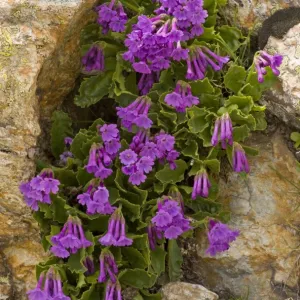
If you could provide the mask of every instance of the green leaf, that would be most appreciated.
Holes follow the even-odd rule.
[[[93,174],[88,173],[85,168],[80,168],[82,167],[78,168],[77,177],[76,175],[77,180],[79,183],[81,185],[85,186],[90,180],[94,178]]]
[[[235,127],[233,129],[233,137],[234,141],[238,142],[242,141],[243,142],[249,136],[250,130],[247,125],[241,125],[243,126]]]
[[[206,167],[210,169],[213,173],[219,173],[220,171],[220,161],[217,159],[212,159],[208,160],[204,160],[203,163]]]
[[[210,94],[214,93],[214,88],[211,84],[208,78],[203,79],[205,80],[199,80],[191,82],[190,85],[192,90],[192,94],[195,96],[198,96],[200,99],[202,94]]]
[[[81,296],[80,300],[99,300],[100,298],[99,291],[98,293],[96,289],[95,288],[95,284],[91,285],[89,289],[87,291],[83,292],[82,296]]]
[[[138,219],[139,219],[140,215],[140,206],[129,202],[128,200],[124,199],[121,198],[116,201],[122,204],[122,209],[127,216],[129,217],[132,222]]]
[[[300,133],[298,132],[292,132],[290,136],[291,140],[295,142],[294,146],[296,149],[299,148],[300,144]]]
[[[51,203],[50,208],[53,213],[53,220],[64,224],[66,221],[68,217],[68,215],[65,208],[66,200],[57,195],[51,195],[52,205]]]
[[[242,146],[246,154],[253,156],[257,156],[259,153],[260,152],[256,149],[251,147],[245,146],[244,145]]]
[[[236,104],[241,111],[246,114],[248,114],[251,110],[254,104],[251,96],[237,96],[233,95],[235,96],[230,96],[225,102],[225,107],[227,107],[231,105],[235,105]]]
[[[182,160],[176,160],[175,162],[177,166],[175,170],[171,170],[169,166],[170,165],[167,165],[161,170],[156,173],[155,177],[163,183],[174,183],[182,181],[184,178],[184,173],[187,168],[187,164]]]
[[[252,112],[252,114],[254,117],[256,121],[256,126],[255,130],[262,130],[262,131],[266,129],[267,127],[267,122],[265,118],[265,112],[263,111],[258,111],[256,112]]]
[[[72,272],[80,273],[84,273],[87,269],[86,268],[83,264],[82,262],[85,257],[85,249],[81,248],[83,249],[78,250],[77,253],[73,254],[71,254],[68,260],[67,264],[69,268]]]
[[[182,273],[181,268],[181,266],[183,262],[181,251],[178,245],[176,240],[169,240],[168,243],[168,272],[170,280],[171,281],[176,281],[180,278]]]
[[[244,83],[247,73],[244,67],[232,64],[224,77],[224,81],[225,87],[231,90],[237,94],[238,92],[242,87]]]
[[[157,248],[153,251],[151,251],[151,264],[154,271],[159,277],[161,273],[165,272],[165,258],[167,254],[162,248],[158,247],[155,247]]]
[[[148,265],[144,257],[141,253],[141,252],[136,249],[132,247],[122,247],[121,251],[126,260],[128,261],[132,268],[144,269],[147,268]]]
[[[255,130],[256,126],[256,121],[254,117],[250,114],[249,115],[247,114],[242,113],[240,110],[235,109],[230,112],[230,117],[232,121],[240,125],[242,125],[247,124],[250,129],[251,130]]]
[[[78,182],[76,178],[76,174],[75,172],[71,170],[67,170],[63,168],[54,168],[54,167],[52,168],[54,172],[55,178],[59,180],[61,184],[68,186],[78,186]]]
[[[241,42],[240,41],[243,36],[240,30],[236,27],[232,27],[227,25],[224,25],[218,28],[220,35],[232,51],[234,52],[241,46]]]
[[[146,300],[161,300],[162,298],[161,294],[159,293],[154,294],[150,294],[147,290],[142,290],[140,291],[143,296],[143,299]]]
[[[86,157],[82,151],[82,148],[84,144],[89,138],[89,133],[87,130],[83,129],[82,128],[76,136],[75,136],[71,145],[71,152],[73,153],[75,157],[79,159],[84,160]]]
[[[72,121],[68,115],[68,114],[61,111],[55,111],[52,116],[52,125],[50,134],[51,136],[51,148],[52,152],[56,159],[58,159],[60,154],[64,152],[65,147],[64,138],[68,136],[72,136],[73,135],[72,128]]]
[[[120,283],[136,288],[140,289],[144,289],[151,288],[155,283],[157,277],[153,274],[149,273],[144,270],[140,269],[136,269],[130,270],[131,269],[122,270],[118,277]]]
[[[182,150],[182,154],[189,157],[196,159],[198,158],[198,143],[194,140],[189,140],[187,143],[188,146]]]
[[[80,87],[79,90],[79,95],[76,96],[74,101],[76,105],[82,107],[82,108],[91,106],[92,105],[100,101],[104,96],[108,94],[111,85],[113,73],[111,72],[108,72],[101,74],[87,78],[82,82]]]
[[[207,114],[207,111],[203,108],[193,107],[192,109],[188,109],[188,112],[190,116],[188,123],[189,128],[192,133],[198,133],[202,132],[207,128],[210,126],[210,125],[206,118]]]

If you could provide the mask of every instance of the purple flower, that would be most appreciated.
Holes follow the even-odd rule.
[[[145,182],[146,178],[146,177],[142,171],[137,171],[133,173],[132,173],[129,178],[129,182],[133,184],[134,185],[139,185],[144,182]]]
[[[126,236],[126,225],[125,220],[123,216],[121,216],[121,233],[120,238],[113,244],[116,246],[122,247],[124,246],[128,246],[132,245],[133,241],[133,240],[127,237]]]
[[[144,173],[148,174],[152,170],[154,163],[153,159],[149,157],[143,157],[136,163],[138,171],[144,172]]]
[[[42,289],[44,278],[44,273],[41,273],[41,274],[37,283],[36,287],[32,290],[28,291],[27,293],[29,300],[45,300],[47,299],[47,295],[45,293]]]
[[[119,155],[121,163],[127,166],[133,164],[137,161],[137,154],[133,151],[130,149],[128,149],[120,153],[120,155]]]
[[[144,62],[139,62],[137,63],[133,63],[133,65],[132,65],[135,71],[139,73],[146,74],[151,74],[151,71],[148,65]]]
[[[264,75],[266,75],[267,74],[266,67],[270,67],[272,71],[275,76],[279,76],[280,75],[280,71],[278,69],[282,63],[283,59],[283,56],[276,54],[273,56],[269,54],[265,51],[259,51],[254,61],[255,67],[258,74],[258,80],[260,83],[264,82]]]
[[[97,18],[98,24],[102,26],[102,30],[103,34],[107,33],[109,29],[110,29],[115,32],[121,32],[125,31],[125,27],[127,20],[127,16],[125,12],[121,3],[119,2],[115,2],[115,0],[112,0],[109,4],[105,3],[95,8],[98,13],[98,20]]]
[[[250,171],[249,163],[248,162],[245,152],[242,147],[238,143],[234,143],[233,150],[233,167],[234,171],[239,173],[245,171],[243,172],[249,173]]]
[[[87,256],[83,261],[83,265],[85,266],[87,270],[84,274],[87,276],[89,276],[95,273],[95,268],[93,258],[92,256]]]
[[[104,60],[104,56],[102,48],[98,45],[93,45],[83,57],[82,59],[82,63],[86,72],[97,71],[104,71],[105,65]]]
[[[38,209],[38,202],[46,203],[51,204],[50,194],[58,194],[60,182],[56,179],[53,178],[53,171],[50,169],[45,169],[38,175],[30,180],[29,182],[20,184],[19,188],[24,198],[25,203],[36,212]]]
[[[100,244],[104,245],[105,246],[110,246],[114,244],[115,243],[115,239],[113,235],[114,231],[115,231],[115,227],[117,219],[117,217],[116,213],[114,213],[109,220],[108,229],[107,233],[102,237],[99,240]]]
[[[140,152],[141,157],[142,156],[146,156],[152,158],[153,160],[157,158],[158,154],[158,152],[156,144],[152,142],[147,142],[143,147]]]
[[[204,197],[202,198],[207,198],[209,194],[209,190],[211,186],[207,173],[205,169],[201,169],[196,175],[194,179],[194,184],[192,194],[192,199],[194,200],[199,196]]]
[[[176,239],[180,235],[186,231],[191,229],[190,221],[184,217],[183,210],[182,210],[180,201],[173,200],[170,196],[168,197],[163,197],[162,201],[158,202],[158,211],[151,221],[154,226],[155,230],[150,232],[148,228],[148,234],[150,242],[150,247],[155,249],[156,238],[162,238],[159,233],[163,233],[165,238],[170,239]]]
[[[162,151],[170,151],[173,149],[175,142],[175,138],[171,135],[163,133],[159,133],[161,134],[156,135],[156,142],[159,150]]]
[[[72,153],[73,152],[67,151],[63,152],[60,156],[60,160],[62,163],[66,163],[68,158],[72,158],[74,157]]]
[[[224,113],[221,118],[217,118],[214,129],[213,135],[211,141],[211,145],[215,146],[219,143],[219,139],[221,142],[222,148],[225,149],[227,148],[227,144],[231,145],[232,147],[233,141],[233,132],[232,123],[230,117],[228,113]],[[220,138],[219,137],[220,134]]]
[[[89,158],[88,163],[85,167],[88,173],[95,173],[98,169],[97,161],[96,161],[98,146],[95,144],[94,143],[91,147],[89,154]]]
[[[69,137],[65,137],[64,140],[64,142],[67,147],[71,145],[73,141],[73,138]]]
[[[199,104],[199,99],[196,97],[192,95],[191,89],[190,85],[183,81],[178,81],[175,90],[171,93],[165,96],[165,102],[169,105],[173,107],[179,112],[185,112],[186,108],[195,105]]]
[[[110,125],[104,124],[105,125],[101,126],[99,130],[101,134],[102,140],[105,142],[112,141],[110,140],[117,139],[119,136],[119,131],[116,124],[108,124]]]
[[[56,246],[52,246],[50,249],[51,252],[56,256],[62,258],[66,258],[70,256],[70,255],[69,251],[64,248],[64,247],[58,245]]]
[[[230,243],[237,239],[238,234],[239,236],[239,231],[235,231],[231,230],[228,226],[220,222],[216,222],[212,220],[210,220],[209,225],[208,237],[209,243],[209,247],[206,251],[206,253],[212,255],[210,256],[215,256],[218,252],[222,252],[228,250],[230,246]]]

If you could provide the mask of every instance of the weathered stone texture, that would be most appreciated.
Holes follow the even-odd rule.
[[[9,0],[1,0],[0,5],[0,141],[0,271],[0,299],[16,299],[21,300],[26,298],[25,291],[33,286],[35,280],[34,275],[34,266],[44,255],[39,239],[38,229],[23,201],[18,191],[20,181],[26,180],[33,175],[35,168],[33,160],[37,138],[40,133],[39,119],[48,118],[67,93],[73,88],[75,80],[80,69],[79,36],[82,28],[93,16],[92,8],[97,0],[41,0],[37,1]]]
[[[163,300],[180,300],[184,299],[195,300],[215,300],[219,299],[218,295],[210,291],[204,287],[200,285],[181,282],[173,282],[175,283],[170,283],[164,286],[162,290],[162,296]]]
[[[237,174],[233,173],[229,174],[227,182],[221,182],[220,191],[221,201],[232,211],[232,217],[229,226],[241,231],[240,237],[233,243],[229,251],[214,258],[206,256],[207,240],[203,232],[199,233],[197,239],[189,245],[186,259],[193,261],[188,265],[191,270],[187,277],[193,278],[196,283],[198,278],[203,285],[218,293],[222,299],[221,295],[224,291],[245,297],[249,293],[248,300],[277,300],[289,298],[296,299],[299,291],[299,276],[300,238],[299,234],[300,218],[300,211],[299,207],[300,195],[298,190],[300,177],[295,166],[295,159],[286,146],[286,142],[278,132],[270,136],[255,134],[250,145],[258,148],[260,152],[259,156],[250,159],[251,171],[247,179],[243,179]],[[279,175],[272,169],[278,170]],[[293,182],[295,186],[288,182]]]

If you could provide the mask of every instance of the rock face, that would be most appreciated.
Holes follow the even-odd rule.
[[[210,291],[204,287],[200,285],[181,282],[176,282],[174,283],[170,283],[163,287],[162,292],[163,300],[180,300],[188,298],[190,300],[215,300],[219,299],[218,295]]]
[[[226,13],[232,16],[232,20],[237,23],[241,26],[248,29],[252,28],[256,29],[260,26],[262,22],[276,11],[280,9],[286,8],[294,6],[300,6],[300,0],[228,0],[228,4],[226,8]]]
[[[283,55],[284,59],[280,69],[281,72],[280,77],[281,85],[279,89],[273,90],[269,93],[267,95],[264,99],[270,110],[274,114],[290,126],[300,129],[300,84],[299,86],[300,78],[300,23],[289,30],[282,40],[270,37],[266,48],[271,53],[279,53]]]
[[[220,299],[229,299],[229,295],[242,296],[250,300],[277,300],[290,298],[295,300],[299,291],[299,249],[300,237],[299,233],[300,217],[299,200],[300,202],[299,182],[300,177],[295,166],[295,159],[286,146],[286,142],[278,132],[268,136],[260,134],[253,136],[250,146],[258,148],[260,152],[259,156],[250,159],[251,172],[244,181],[238,174],[230,173],[227,182],[221,182],[220,191],[221,201],[232,211],[230,226],[241,231],[240,237],[232,245],[229,251],[212,258],[205,255],[207,244],[206,235],[201,231],[197,238],[189,244],[186,258],[188,267],[186,278],[195,283],[200,283],[219,294]],[[287,181],[295,182],[294,185]],[[273,169],[277,169],[278,175]]]
[[[73,88],[75,80],[80,68],[79,51],[78,45],[80,32],[83,26],[93,17],[92,7],[97,0],[70,0],[66,1],[58,0],[25,1],[21,0],[1,0],[0,5],[0,67],[0,193],[0,299],[26,299],[26,290],[34,286],[34,266],[43,256],[43,250],[40,244],[38,228],[31,216],[30,212],[25,206],[18,190],[19,183],[26,180],[33,175],[35,168],[33,160],[37,138],[40,133],[39,119],[47,118],[68,92]]]

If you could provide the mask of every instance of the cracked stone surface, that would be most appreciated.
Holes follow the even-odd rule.
[[[251,172],[246,179],[240,178],[238,174],[233,173],[229,174],[227,182],[221,181],[220,186],[220,200],[233,212],[229,226],[240,230],[240,236],[232,245],[229,251],[214,258],[206,256],[207,240],[204,232],[199,232],[196,239],[189,244],[186,256],[188,262],[188,270],[186,275],[192,282],[199,283],[214,291],[223,299],[229,299],[228,296],[220,296],[231,294],[245,297],[249,294],[248,300],[263,300],[297,299],[299,288],[300,228],[300,194],[299,190],[300,176],[296,170],[294,157],[287,147],[285,141],[278,131],[271,135],[255,134],[251,139],[250,146],[258,148],[260,152],[259,156],[250,159]],[[276,169],[279,173],[278,175],[272,168]],[[295,186],[287,181],[293,182]]]
[[[36,149],[37,138],[40,133],[39,119],[46,119],[73,87],[76,77],[80,70],[79,37],[81,29],[93,17],[92,8],[97,0],[32,0],[28,1],[18,0],[0,0],[0,157],[0,296],[1,300],[26,299],[26,290],[32,288],[35,282],[34,267],[44,256],[37,225],[33,220],[30,212],[25,205],[18,190],[19,183],[26,180],[34,174],[35,168],[33,160]]]
[[[181,282],[173,282],[164,286],[162,290],[162,296],[163,300],[180,300],[184,299],[188,297],[189,300],[217,300],[219,299],[218,295],[210,291],[204,287],[200,285]]]

